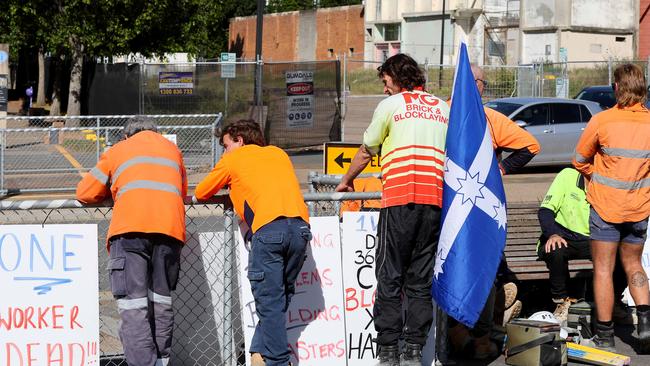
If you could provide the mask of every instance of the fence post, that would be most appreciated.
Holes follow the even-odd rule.
[[[313,179],[316,175],[317,177],[317,172],[313,171],[309,171],[308,175],[308,179],[307,183],[309,188],[309,192],[311,193],[315,193],[316,191],[313,184]],[[307,202],[307,203],[309,215],[310,217],[315,216],[314,202],[312,201]]]
[[[341,141],[344,141],[345,123],[345,118],[347,110],[347,66],[347,54],[345,51],[343,54],[343,72],[342,79],[343,77],[342,98],[343,96],[342,111],[343,125],[341,129]]]
[[[224,333],[220,342],[223,348],[223,359],[226,364],[236,365],[237,361],[233,351],[235,341],[233,334],[232,299],[235,294],[231,293],[235,290],[233,284],[236,284],[236,279],[233,275],[233,268],[237,262],[232,260],[236,252],[237,246],[235,242],[234,227],[234,216],[232,208],[227,202],[224,208],[224,241],[227,249],[226,252],[224,267],[225,271],[224,276],[225,291],[224,304]]]
[[[6,130],[2,129],[0,137],[0,192],[3,192],[5,188],[4,185],[4,181],[5,181],[4,177],[5,173],[4,165],[5,161],[5,156],[6,134]]]
[[[211,163],[212,163],[211,167],[215,166],[221,155],[221,150],[218,145],[216,137],[216,132],[219,125],[222,119],[222,115],[223,114],[219,113],[216,118],[212,125],[211,142]]]
[[[610,55],[608,58],[608,85],[611,85],[612,81],[612,58]]]
[[[96,122],[97,120],[96,127],[96,133],[95,131],[96,138],[96,158],[97,162],[99,162],[101,153],[100,152],[101,145],[100,142],[100,134],[101,122],[100,117],[97,117]]]

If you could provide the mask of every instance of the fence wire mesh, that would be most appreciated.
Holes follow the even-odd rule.
[[[86,117],[40,117],[36,120],[32,117],[6,117],[8,129],[0,129],[0,191],[17,191],[24,192],[47,191],[73,191],[82,175],[94,166],[103,152],[112,145],[120,141],[123,137],[122,128],[130,116],[90,116]],[[158,131],[174,140],[183,154],[190,186],[195,185],[213,166],[220,148],[214,135],[214,131],[221,121],[221,114],[215,115],[176,115],[150,116],[158,126]],[[71,125],[80,127],[67,127]]]
[[[234,228],[232,211],[226,210],[224,204],[196,204],[186,206],[187,239],[182,251],[181,268],[177,290],[172,294],[175,318],[172,364],[181,365],[235,366],[244,364],[244,337],[240,319],[239,288],[237,273],[237,254],[233,232]],[[123,351],[118,332],[120,322],[116,304],[111,293],[107,266],[106,235],[112,212],[111,208],[104,207],[59,209],[0,210],[0,220],[5,224],[98,224],[100,332],[100,353],[103,365],[127,366],[122,356]]]

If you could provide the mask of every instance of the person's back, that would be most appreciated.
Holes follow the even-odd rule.
[[[262,226],[281,216],[288,217],[306,217],[306,208],[302,196],[299,183],[295,175],[292,164],[287,154],[276,146],[261,146],[249,144],[223,155],[221,162],[230,173],[228,185],[230,186],[230,194],[234,207],[237,212],[255,232]],[[208,178],[200,183],[196,188],[195,193],[198,198],[205,198],[213,194],[210,188],[217,182]]]
[[[118,234],[133,232],[166,234],[181,241],[185,240],[185,215],[183,199],[187,192],[187,185],[182,157],[178,147],[158,133],[151,131],[141,131],[111,147],[102,157],[97,167],[88,174],[99,179],[83,179],[77,189],[77,198],[84,203],[98,202],[105,198],[105,189],[110,184],[110,193],[114,202],[112,219],[109,227],[108,238]]]

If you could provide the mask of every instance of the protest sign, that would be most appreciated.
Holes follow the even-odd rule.
[[[286,324],[292,364],[304,366],[333,365],[345,364],[345,339],[341,273],[341,255],[339,226],[338,217],[312,217],[310,222],[313,238],[307,249],[307,257],[303,266],[296,279],[295,286],[296,291],[286,315]],[[239,235],[239,271],[241,287],[242,318],[245,336],[247,364],[250,363],[249,347],[258,319],[255,310],[255,305],[247,275],[248,251]]]
[[[0,364],[9,366],[38,365],[74,366],[99,365],[99,314],[97,225],[0,225],[0,283],[3,301],[0,302]]]

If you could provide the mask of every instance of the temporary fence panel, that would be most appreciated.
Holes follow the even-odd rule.
[[[122,128],[131,116],[83,116],[79,117],[5,117],[8,128],[0,130],[0,193],[8,191],[35,192],[52,191],[73,191],[84,173],[91,169],[97,162],[101,154],[112,145],[120,141],[123,137]],[[155,121],[161,133],[176,143],[183,154],[190,185],[195,185],[213,166],[221,149],[214,134],[222,119],[221,113],[212,115],[159,115],[147,116]],[[59,127],[74,125],[81,127]]]
[[[276,63],[265,63],[263,70],[263,98],[266,109],[265,134],[269,143],[284,148],[295,148],[319,146],[328,141],[339,141],[341,136],[340,83],[340,62],[336,61]]]

